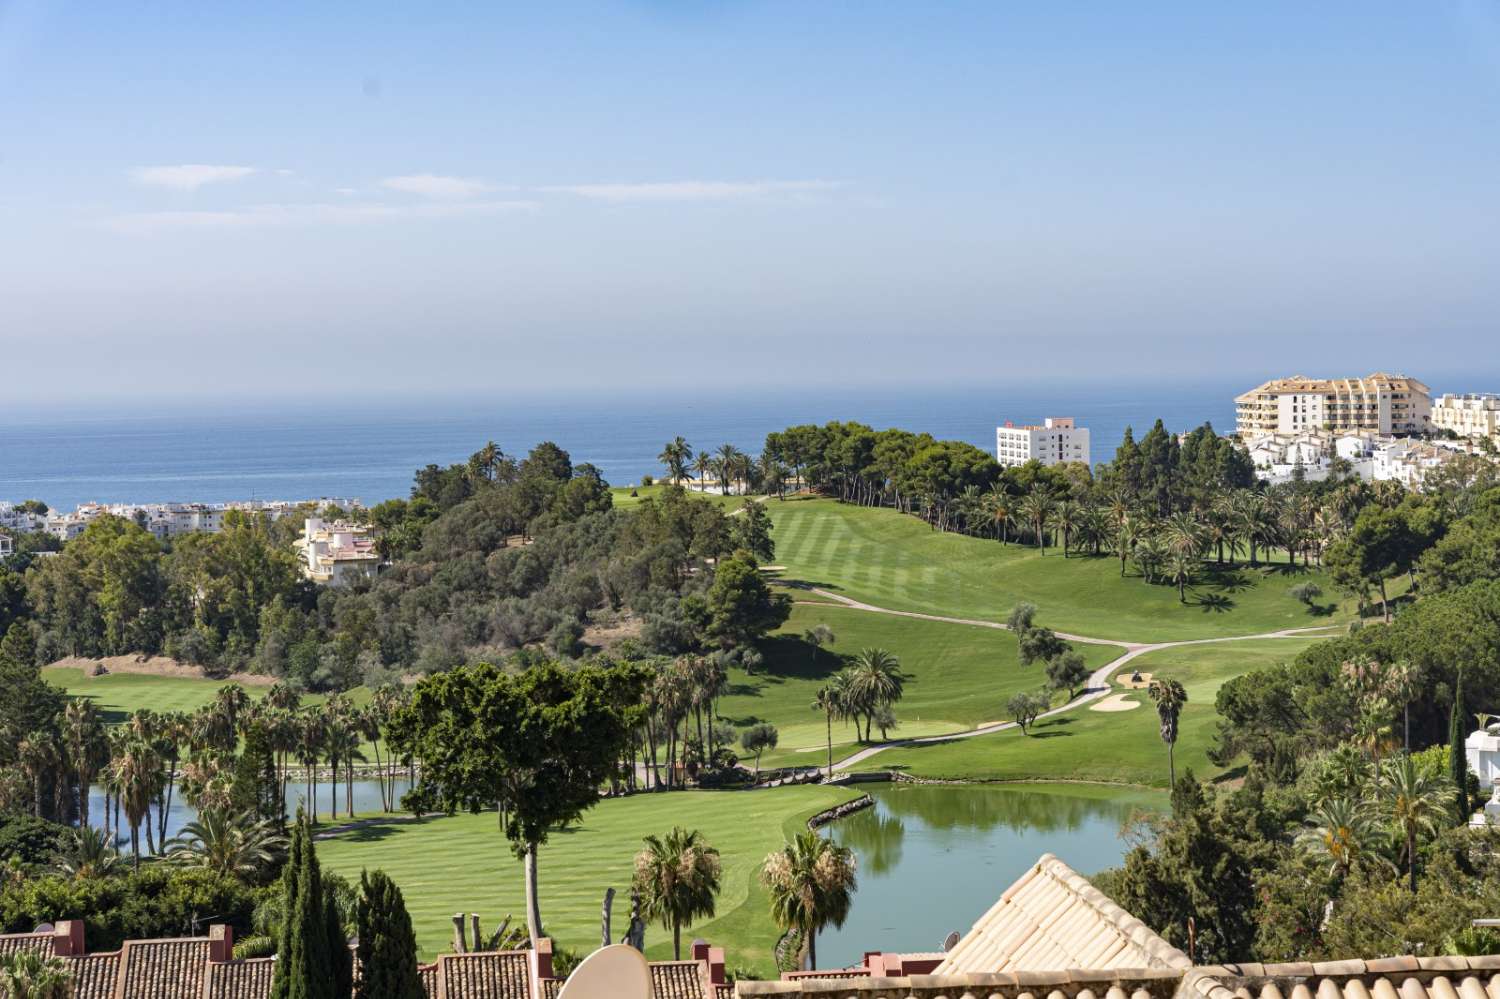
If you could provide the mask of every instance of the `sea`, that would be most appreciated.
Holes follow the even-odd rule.
[[[252,401],[147,409],[0,412],[0,500],[41,499],[55,509],[70,510],[81,503],[207,502],[344,498],[368,504],[408,495],[416,468],[461,461],[492,439],[508,454],[521,455],[540,441],[552,441],[569,452],[575,463],[592,462],[613,485],[632,485],[663,472],[657,458],[665,442],[681,434],[695,449],[713,449],[724,443],[758,454],[768,433],[799,423],[849,420],[964,440],[993,453],[996,425],[1037,423],[1049,416],[1070,416],[1090,429],[1093,462],[1110,460],[1128,425],[1140,436],[1160,417],[1171,431],[1185,431],[1208,421],[1221,431],[1233,429],[1233,397],[1244,385],[1168,384],[1147,387],[1125,379],[1107,386],[1022,385],[942,389],[928,386],[770,392],[690,390],[609,396],[587,391],[547,396],[392,400],[325,405]]]

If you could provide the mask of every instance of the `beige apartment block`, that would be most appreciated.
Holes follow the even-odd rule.
[[[1449,430],[1462,437],[1473,438],[1500,438],[1500,395],[1488,394],[1445,394],[1434,403],[1431,414],[1431,422],[1434,429]]]
[[[1312,430],[1325,430],[1335,433],[1370,432],[1382,435],[1403,435],[1420,433],[1429,429],[1432,406],[1429,386],[1409,376],[1377,373],[1361,378],[1315,379],[1300,375],[1268,381],[1236,398],[1237,430],[1241,438],[1250,439],[1270,434],[1298,434]]]

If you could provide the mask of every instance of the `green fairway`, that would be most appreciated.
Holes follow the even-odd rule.
[[[668,486],[659,482],[650,486],[617,486],[610,489],[613,505],[624,510],[634,506],[649,498],[659,498],[666,490]],[[689,495],[706,499],[732,510],[742,506],[746,497],[738,495],[725,496],[715,493],[689,491]]]
[[[820,765],[826,761],[826,722],[822,713],[810,708],[816,691],[846,658],[868,647],[881,647],[899,656],[906,681],[903,698],[894,708],[900,726],[889,734],[894,738],[944,734],[1005,718],[1005,703],[1016,691],[1037,689],[1046,682],[1041,666],[1024,667],[1018,662],[1015,636],[997,629],[911,619],[826,604],[796,606],[786,626],[761,645],[766,664],[753,676],[737,669],[730,672],[731,693],[719,701],[719,715],[740,727],[766,720],[779,727],[779,749],[763,757],[762,766]],[[828,625],[837,637],[833,646],[814,651],[800,636],[819,623]],[[1094,669],[1120,654],[1119,648],[1081,645],[1077,649]],[[852,722],[834,722],[835,755],[846,755],[856,738]]]
[[[71,696],[87,698],[95,704],[108,724],[122,723],[136,710],[147,709],[157,712],[191,712],[212,702],[219,688],[237,681],[233,677],[222,680],[118,672],[88,677],[81,668],[43,667],[42,676],[46,681],[62,689]],[[358,706],[369,702],[370,691],[360,686],[347,692],[352,702]],[[252,700],[262,698],[268,689],[267,684],[242,684]],[[326,700],[326,695],[304,695],[303,704],[316,704]]]
[[[684,945],[697,936],[726,947],[729,963],[774,975],[772,949],[779,934],[769,916],[767,900],[756,879],[759,863],[816,812],[857,796],[855,790],[811,786],[747,792],[681,792],[643,795],[601,801],[576,828],[554,834],[538,855],[540,904],[545,930],[559,945],[585,953],[599,945],[601,904],[605,888],[615,887],[614,932],[618,936],[627,924],[633,857],[646,834],[663,834],[676,824],[698,829],[721,854],[722,872],[716,918],[684,929]],[[525,911],[522,867],[497,829],[494,814],[464,815],[415,821],[404,818],[378,820],[317,844],[324,865],[357,880],[361,868],[383,868],[401,887],[415,924],[421,953],[427,958],[451,947],[451,916],[456,912],[479,912],[488,932],[508,914],[522,921]],[[647,954],[655,959],[671,957],[671,934],[655,923],[647,929]]]
[[[900,769],[922,777],[985,780],[1080,780],[1166,786],[1168,777],[1166,746],[1160,739],[1157,714],[1144,690],[1126,694],[1127,701],[1141,705],[1133,710],[1110,712],[1080,708],[1039,722],[1029,737],[1015,730],[944,743],[888,749],[856,766],[858,770]],[[1189,699],[1181,714],[1175,755],[1178,774],[1189,766],[1199,778],[1215,776],[1223,771],[1206,757],[1218,722],[1213,702],[1220,686],[1235,675],[1289,661],[1317,640],[1297,638],[1235,642],[1168,649],[1138,657],[1120,672],[1135,670],[1184,683]]]
[[[1258,567],[1205,564],[1182,604],[1174,585],[1147,585],[1132,569],[1121,579],[1117,558],[1076,556],[1065,558],[1053,548],[1044,558],[1032,547],[933,531],[919,519],[888,509],[871,509],[821,499],[766,503],[775,523],[776,561],[786,567],[783,579],[804,581],[881,607],[984,620],[1002,620],[1013,605],[1023,599],[1039,606],[1038,622],[1062,631],[1099,638],[1151,642],[1251,634],[1346,621],[1353,611],[1347,600],[1335,606],[1337,590],[1319,570],[1277,564]],[[1286,592],[1297,583],[1315,581],[1324,591],[1321,607],[1311,610]]]

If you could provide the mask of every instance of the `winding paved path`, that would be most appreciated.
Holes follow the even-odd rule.
[[[1138,656],[1170,648],[1241,641],[1296,638],[1310,633],[1325,632],[1339,625],[1325,625],[1247,635],[1150,643],[1140,643],[1057,632],[1058,636],[1069,641],[1083,644],[1116,646],[1124,652],[1092,673],[1084,691],[1066,703],[1041,714],[1038,718],[1052,717],[1102,697],[1110,692],[1109,678]],[[1017,727],[1014,721],[994,723],[955,733],[885,742],[866,747],[833,764],[833,771],[845,771],[884,750],[915,745],[947,742],[989,734]],[[808,591],[849,609],[929,621],[967,625],[1009,631],[1004,623],[889,609],[859,601],[825,589],[813,587]],[[817,606],[819,602],[805,601],[809,605]]]

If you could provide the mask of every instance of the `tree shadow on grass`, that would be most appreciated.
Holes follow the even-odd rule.
[[[825,680],[843,666],[842,658],[829,649],[812,646],[797,635],[772,635],[758,645],[764,658],[763,666],[753,675],[758,681],[776,683],[790,679]]]
[[[1224,567],[1210,566],[1206,574],[1206,584],[1220,591],[1227,593],[1239,592],[1251,588],[1254,584],[1250,576],[1236,567]]]
[[[1195,599],[1189,602],[1189,606],[1199,606],[1204,613],[1226,613],[1234,609],[1236,603],[1229,597],[1221,593],[1198,593],[1194,591]]]

